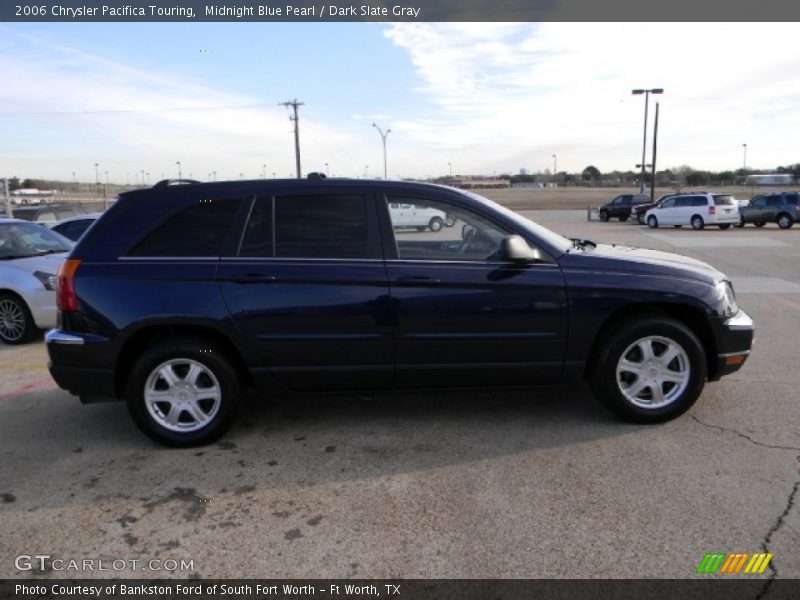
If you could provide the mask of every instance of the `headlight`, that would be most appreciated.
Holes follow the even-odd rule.
[[[56,287],[56,275],[39,271],[33,272],[33,276],[37,278],[47,290],[55,291]]]
[[[717,294],[721,302],[723,315],[732,315],[739,311],[736,303],[735,294],[731,282],[726,280],[722,280],[716,284],[716,288]]]

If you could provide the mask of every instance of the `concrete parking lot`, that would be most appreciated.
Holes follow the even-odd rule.
[[[14,557],[21,554],[46,554],[65,559],[192,559],[193,570],[171,573],[128,570],[110,575],[133,577],[340,577],[389,578],[691,577],[706,552],[771,552],[773,565],[762,577],[800,578],[800,254],[800,227],[732,230],[652,230],[629,223],[586,222],[586,211],[535,211],[528,216],[566,235],[679,252],[707,261],[732,276],[740,304],[757,320],[754,354],[740,372],[707,387],[695,407],[678,420],[654,427],[620,423],[593,400],[587,388],[405,394],[269,400],[251,397],[237,426],[216,445],[190,450],[165,449],[147,440],[132,424],[123,404],[83,406],[49,380],[43,343],[0,348],[0,577],[103,576],[98,572],[33,573],[16,569]]]

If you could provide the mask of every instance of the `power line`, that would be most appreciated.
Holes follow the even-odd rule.
[[[297,177],[298,179],[302,177],[301,168],[299,138],[299,122],[298,107],[304,105],[304,103],[299,101],[295,98],[294,100],[280,103],[279,104],[287,107],[292,107],[294,115],[289,117],[294,123],[295,152]]]

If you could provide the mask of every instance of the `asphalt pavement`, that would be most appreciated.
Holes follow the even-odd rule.
[[[20,347],[0,346],[0,577],[172,577],[545,578],[689,578],[708,552],[772,552],[771,567],[761,577],[800,578],[800,334],[800,229],[656,230],[627,223],[587,222],[583,211],[536,211],[528,216],[566,235],[678,252],[704,260],[732,276],[740,304],[758,322],[754,353],[741,371],[706,387],[695,407],[679,419],[656,427],[619,423],[592,398],[587,388],[427,393],[275,399],[250,397],[238,424],[217,445],[177,451],[153,444],[134,427],[122,403],[84,406],[49,380],[42,341]],[[125,560],[121,571],[28,571],[17,556],[45,554],[64,560]],[[187,570],[154,571],[129,561],[192,561]]]

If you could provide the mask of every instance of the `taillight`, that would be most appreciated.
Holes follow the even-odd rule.
[[[715,209],[716,209],[715,205],[710,205],[709,208],[709,213],[710,215],[714,215],[715,213]]]
[[[76,272],[81,263],[80,259],[67,259],[60,266],[57,276],[57,285],[56,289],[57,301],[57,306],[60,311],[67,312],[74,312],[78,311],[78,302],[75,290],[74,280]]]

